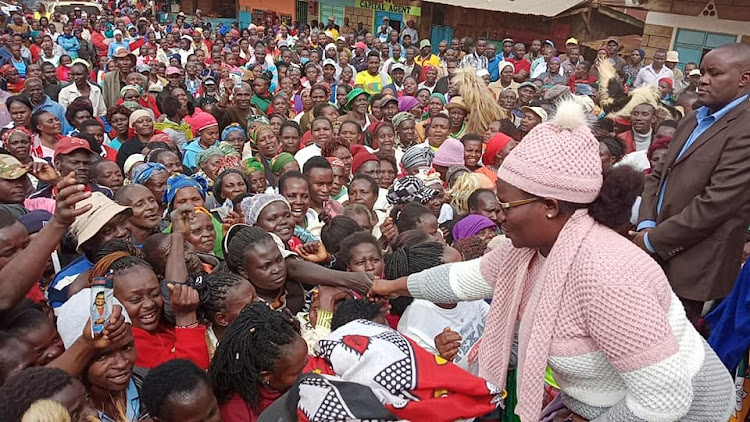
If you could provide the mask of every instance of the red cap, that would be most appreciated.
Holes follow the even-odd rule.
[[[198,132],[211,126],[218,126],[217,120],[213,116],[212,114],[203,112],[195,114],[192,120],[192,125],[196,130]]]
[[[380,161],[376,155],[370,153],[363,149],[354,155],[352,161],[352,171],[356,173],[360,166],[366,162],[371,161]]]
[[[358,42],[354,44],[355,48],[359,48],[363,50],[366,50],[367,48],[366,44],[363,42]]]
[[[91,148],[89,144],[86,140],[80,138],[74,137],[63,136],[56,144],[55,149],[54,158],[56,158],[60,155],[64,155],[69,154],[76,150],[82,149],[87,151],[93,154],[94,153]]]

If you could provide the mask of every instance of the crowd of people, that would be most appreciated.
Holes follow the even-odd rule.
[[[559,49],[549,40],[451,39],[433,47],[410,20],[400,32],[386,19],[373,31],[331,18],[309,25],[269,20],[248,26],[212,24],[199,13],[160,22],[144,4],[108,2],[101,16],[75,9],[67,14],[22,10],[0,22],[0,327],[0,421],[330,421],[337,420],[533,421],[740,421],[750,409],[744,388],[750,387],[746,309],[750,272],[741,272],[750,218],[750,100],[750,45],[728,43],[681,67],[677,51],[625,51],[611,38],[595,52],[583,49],[574,37]]]

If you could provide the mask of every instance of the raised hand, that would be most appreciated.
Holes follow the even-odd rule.
[[[58,192],[56,198],[56,207],[54,216],[56,221],[64,225],[68,226],[74,222],[77,217],[85,213],[91,209],[92,205],[88,204],[84,206],[77,207],[76,205],[81,201],[91,196],[91,192],[85,191],[86,186],[76,182],[75,174],[71,171],[68,175],[61,178],[57,185]]]

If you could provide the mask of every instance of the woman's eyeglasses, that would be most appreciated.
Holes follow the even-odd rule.
[[[503,212],[507,212],[509,209],[520,206],[538,201],[544,199],[543,198],[536,198],[532,198],[521,200],[509,202],[499,202],[500,207]]]

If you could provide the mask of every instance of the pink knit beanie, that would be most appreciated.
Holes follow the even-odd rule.
[[[583,109],[575,101],[570,100],[559,103],[554,120],[535,126],[509,154],[498,171],[498,178],[520,189],[533,195],[582,204],[589,204],[596,199],[602,186],[602,170],[599,152],[599,144],[587,124]]]
[[[448,137],[437,150],[432,163],[439,166],[448,167],[455,165],[464,165],[464,151],[463,144],[458,139]]]

